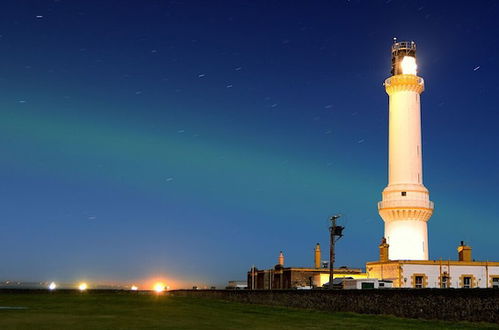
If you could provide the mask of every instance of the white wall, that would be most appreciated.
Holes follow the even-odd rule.
[[[458,265],[447,265],[443,262],[441,267],[439,264],[429,265],[407,264],[402,264],[403,287],[412,288],[412,274],[424,274],[427,276],[428,288],[438,288],[440,285],[439,279],[440,273],[440,266],[442,273],[447,272],[450,277],[450,286],[454,288],[460,288],[460,276],[466,274],[470,274],[474,276],[476,281],[475,283],[476,287],[483,288],[491,287],[489,280],[491,275],[499,276],[499,266],[492,266],[484,267],[486,266]]]

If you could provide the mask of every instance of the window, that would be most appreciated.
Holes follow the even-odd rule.
[[[441,283],[441,288],[448,288],[449,286],[449,279],[448,275],[444,274],[443,276],[442,274]]]
[[[402,192],[401,193],[402,196],[406,196],[407,194],[408,193],[404,191]]]
[[[415,287],[418,288],[423,288],[423,276],[415,276]]]
[[[462,288],[473,288],[477,286],[477,281],[476,277],[472,274],[462,274],[459,279],[459,286]]]
[[[499,287],[499,277],[495,277],[493,278],[492,279],[492,288],[494,288],[498,289]]]

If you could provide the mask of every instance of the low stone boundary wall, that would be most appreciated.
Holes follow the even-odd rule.
[[[212,298],[244,303],[272,305],[303,308],[334,312],[350,312],[372,314],[388,314],[400,317],[459,321],[486,322],[499,323],[499,290],[495,289],[383,289],[379,290],[261,290],[252,291],[248,290],[178,290],[170,291],[169,294],[177,296]]]

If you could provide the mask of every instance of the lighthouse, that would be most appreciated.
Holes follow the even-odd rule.
[[[417,76],[416,43],[412,42],[395,42],[391,47],[392,63],[392,76],[386,79],[384,85],[386,92],[389,96],[389,146],[388,169],[388,184],[382,193],[382,201],[378,203],[379,213],[385,224],[384,234],[388,248],[388,260],[428,260],[428,240],[427,223],[433,212],[434,206],[429,197],[429,191],[423,184],[421,130],[421,117],[420,96],[424,89],[424,79]]]
[[[391,76],[385,80],[384,86],[389,98],[389,133],[388,184],[382,193],[382,200],[378,204],[379,213],[384,222],[384,236],[379,247],[379,260],[366,263],[367,278],[390,281],[395,288],[499,288],[499,262],[483,261],[475,261],[471,255],[471,247],[462,241],[459,247],[457,260],[429,260],[427,223],[433,213],[434,206],[429,197],[429,192],[423,184],[421,133],[421,117],[420,96],[424,90],[424,80],[417,75],[416,44],[411,42],[395,42],[391,49],[392,65]]]

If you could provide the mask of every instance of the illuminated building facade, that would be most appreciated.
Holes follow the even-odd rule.
[[[380,245],[380,260],[375,262],[367,262],[366,269],[369,278],[375,278],[394,282],[392,287],[403,288],[499,288],[499,262],[477,261],[473,261],[471,253],[471,247],[462,242],[458,249],[458,260],[390,260],[384,257],[387,254],[382,250],[387,247]]]

